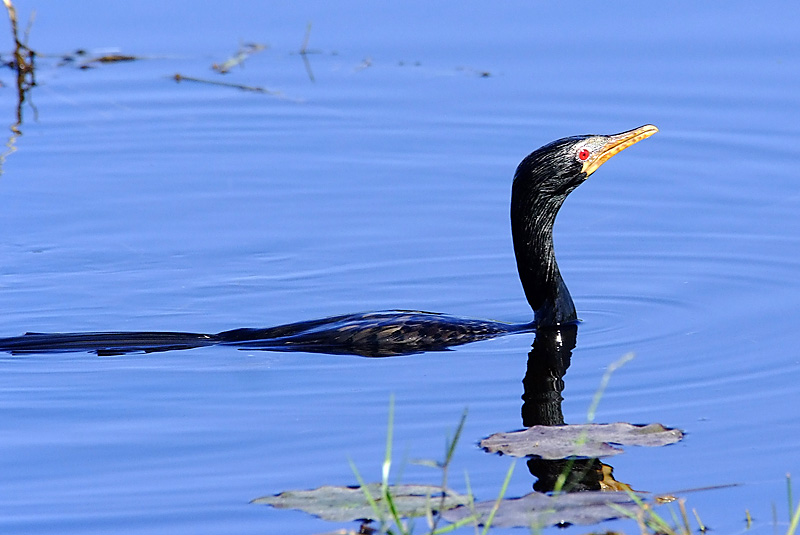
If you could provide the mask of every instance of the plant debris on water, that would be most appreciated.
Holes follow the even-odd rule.
[[[494,434],[480,441],[480,447],[491,453],[499,453],[517,457],[534,456],[544,459],[563,459],[571,457],[600,458],[624,453],[622,449],[611,444],[656,447],[677,443],[685,436],[681,430],[669,428],[657,423],[645,425],[636,425],[621,422],[609,424],[588,424],[553,426],[535,426],[519,431]]]
[[[245,60],[251,56],[257,53],[267,49],[267,45],[259,43],[247,43],[242,45],[234,55],[222,63],[213,63],[211,68],[221,74],[226,74],[230,72],[230,70],[237,66],[242,66]]]
[[[301,510],[325,520],[342,522],[363,519],[380,520],[367,500],[363,487],[324,486],[311,490],[288,491],[272,496],[266,496],[255,499],[250,503],[270,505],[277,508]],[[398,514],[405,518],[425,516],[429,510],[441,507],[448,509],[469,504],[469,497],[448,489],[444,491],[440,486],[407,484],[408,485],[391,485],[388,489]],[[385,501],[381,496],[381,483],[369,483],[365,489],[372,495],[379,506],[386,506]]]

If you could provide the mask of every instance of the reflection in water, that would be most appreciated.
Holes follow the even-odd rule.
[[[523,383],[524,388],[522,412],[523,426],[528,427],[536,425],[564,425],[564,420],[561,405],[563,400],[564,376],[568,368],[577,337],[577,325],[568,325],[558,328],[539,329],[535,337],[532,348],[528,355],[527,368]]]
[[[30,29],[30,23],[26,30],[24,37],[20,39],[18,28],[16,10],[11,2],[4,2],[11,23],[15,46],[12,56],[12,60],[8,65],[15,73],[15,81],[17,92],[17,99],[15,120],[9,127],[12,133],[6,144],[7,149],[0,155],[0,176],[3,172],[3,165],[6,157],[16,151],[15,142],[22,133],[20,127],[23,121],[22,111],[29,90],[36,85],[34,64],[35,52],[27,46],[28,36]],[[31,105],[35,115],[37,109]]]
[[[308,44],[312,27],[312,23],[308,22],[303,42],[300,49],[297,53],[301,56],[309,79],[313,83],[315,79],[311,66],[311,64],[308,58],[308,54],[319,53],[321,52],[318,50],[312,50],[308,49]]]
[[[527,464],[531,474],[537,479],[533,486],[533,492],[520,497],[495,499],[481,503],[447,490],[447,475],[443,476],[442,487],[421,485],[391,485],[384,488],[380,483],[369,484],[372,502],[366,503],[363,488],[325,486],[310,490],[291,490],[254,499],[252,503],[268,504],[274,507],[302,510],[326,520],[343,521],[390,518],[386,504],[391,496],[394,514],[402,518],[428,515],[429,519],[444,519],[451,523],[472,523],[505,527],[544,527],[552,525],[595,524],[606,520],[639,514],[645,502],[647,507],[661,502],[629,494],[631,487],[614,479],[612,467],[594,458],[564,458],[553,460],[529,457]],[[556,327],[542,327],[537,332],[529,355],[524,384],[522,415],[525,427],[565,425],[562,409],[564,379],[575,346],[578,326],[573,323]],[[442,491],[452,500],[449,504],[431,497]],[[450,452],[441,466],[446,475],[450,457]],[[372,530],[368,520],[360,529]],[[562,445],[561,452],[576,450]],[[416,313],[407,313],[411,319]],[[425,500],[421,506],[417,499]]]
[[[550,426],[565,425],[562,409],[564,377],[569,367],[573,349],[576,345],[577,325],[565,325],[561,327],[538,329],[528,359],[526,372],[523,382],[524,389],[522,411],[522,421],[525,428],[539,425]],[[558,489],[567,492],[576,492],[590,490],[606,490],[623,491],[632,489],[629,485],[615,481],[612,467],[595,459],[570,459],[548,460],[537,458],[528,458],[527,465],[530,472],[537,479],[532,488],[538,492],[551,492]]]

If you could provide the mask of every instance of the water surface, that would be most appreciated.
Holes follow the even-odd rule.
[[[17,1],[21,15],[38,10],[29,44],[41,54],[115,51],[148,59],[81,70],[43,55],[21,129],[0,175],[0,337],[31,331],[172,330],[215,332],[375,309],[412,308],[525,323],[531,315],[517,279],[508,224],[509,185],[516,165],[530,150],[559,137],[584,133],[612,133],[653,122],[661,132],[609,162],[569,197],[557,221],[556,244],[560,265],[583,320],[565,383],[564,418],[580,424],[606,366],[630,351],[637,358],[615,374],[598,412],[598,421],[660,422],[689,432],[676,447],[631,451],[612,460],[616,478],[653,493],[736,482],[740,487],[687,495],[706,523],[717,531],[740,531],[748,509],[759,532],[772,532],[772,503],[786,519],[784,474],[798,471],[800,358],[795,317],[800,301],[800,183],[797,179],[800,69],[797,7],[781,2],[711,6],[577,2],[566,5],[466,3],[456,9],[424,3],[382,6],[365,3],[284,5],[241,2],[223,8],[180,2],[117,5]],[[454,473],[467,471],[478,499],[495,497],[509,460],[484,454],[473,445],[486,434],[519,428],[523,375],[533,335],[515,335],[446,352],[386,359],[258,352],[221,348],[104,358],[89,354],[0,356],[2,532],[16,533],[155,533],[170,529],[196,533],[318,533],[339,528],[299,513],[248,505],[250,499],[288,489],[355,484],[348,457],[372,480],[379,479],[389,395],[396,395],[396,460],[439,457],[464,407],[470,410]],[[271,46],[224,77],[209,69],[250,40]],[[176,73],[280,91],[274,96],[169,79]],[[2,71],[0,117],[14,123],[15,95],[11,71]],[[533,479],[520,464],[508,492],[516,496],[530,492]],[[436,481],[436,473],[406,463],[403,481]],[[298,51],[308,22],[313,23],[309,46],[312,83]]]

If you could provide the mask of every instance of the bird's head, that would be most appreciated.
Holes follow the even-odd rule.
[[[535,190],[540,194],[562,199],[584,181],[598,168],[613,156],[628,147],[656,133],[659,129],[652,125],[645,125],[632,130],[612,135],[586,135],[563,138],[548,144],[531,153],[520,163],[515,176],[515,181],[524,181],[528,188]]]
[[[512,187],[511,210],[511,227],[520,278],[529,303],[534,311],[538,327],[574,322],[577,317],[574,305],[557,266],[553,249],[553,227],[558,212],[568,194],[581,184],[599,167],[617,153],[659,131],[654,125],[646,125],[629,131],[612,135],[587,135],[564,138],[544,146],[529,154],[518,166]]]

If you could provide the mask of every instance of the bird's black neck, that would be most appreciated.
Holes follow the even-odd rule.
[[[557,214],[569,191],[560,192],[542,191],[527,173],[531,168],[525,169],[521,166],[516,175],[512,186],[511,223],[514,247],[520,279],[527,299],[534,312],[537,327],[550,326],[573,322],[577,320],[576,310],[569,292],[561,276],[555,257],[553,243],[553,228]]]

